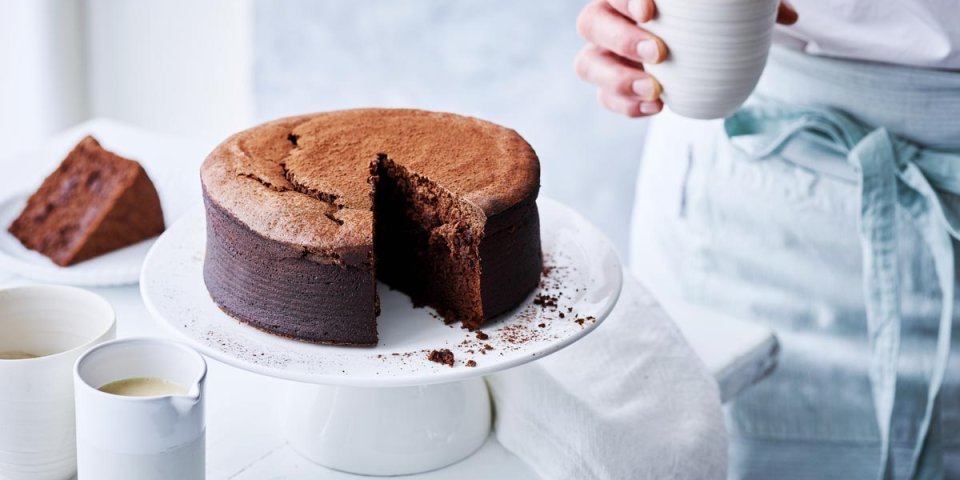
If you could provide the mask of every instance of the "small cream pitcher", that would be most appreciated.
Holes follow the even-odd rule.
[[[77,460],[79,480],[152,480],[171,479],[186,480],[203,479],[205,474],[205,430],[203,390],[207,368],[202,356],[187,346],[174,341],[149,338],[132,338],[105,343],[90,350],[77,361],[74,374],[77,420]],[[156,378],[182,385],[187,393],[149,396],[126,396],[100,391],[105,385],[131,378]]]

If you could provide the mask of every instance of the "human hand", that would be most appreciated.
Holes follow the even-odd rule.
[[[653,19],[657,12],[654,0],[594,0],[584,7],[577,20],[577,31],[588,43],[578,54],[575,61],[575,70],[580,78],[597,86],[598,101],[609,110],[633,118],[650,115],[660,112],[663,106],[660,96],[661,88],[657,80],[644,71],[643,63],[661,63],[667,55],[667,47],[663,41],[638,25]],[[798,15],[789,3],[782,1],[778,9],[777,23],[789,25],[797,21]]]

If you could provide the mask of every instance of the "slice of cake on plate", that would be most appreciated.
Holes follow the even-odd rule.
[[[93,137],[87,136],[73,149],[58,167],[29,198],[25,208],[8,229],[25,247],[43,254],[59,266],[69,266],[159,235],[164,229],[164,220],[157,191],[144,170],[138,162],[124,158],[104,149]]]

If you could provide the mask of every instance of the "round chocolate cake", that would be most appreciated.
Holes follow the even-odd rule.
[[[418,110],[360,109],[285,118],[236,134],[217,147],[202,164],[201,177],[207,220],[207,246],[203,276],[212,299],[229,315],[269,332],[310,342],[351,345],[377,344],[376,318],[379,313],[376,279],[408,294],[417,305],[433,306],[446,322],[460,322],[471,330],[518,305],[538,284],[542,267],[536,198],[539,190],[539,160],[530,146],[513,130],[474,118]]]

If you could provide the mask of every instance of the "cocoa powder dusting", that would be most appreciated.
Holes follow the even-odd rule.
[[[531,302],[514,314],[514,319],[504,325],[489,325],[486,331],[479,330],[466,332],[462,340],[451,349],[446,348],[401,354],[401,358],[426,353],[429,361],[453,367],[456,363],[454,350],[459,355],[485,355],[496,348],[485,341],[495,336],[500,355],[525,349],[524,344],[562,338],[562,330],[556,331],[547,328],[549,322],[570,319],[581,327],[588,321],[595,323],[596,319],[591,316],[582,316],[574,311],[572,304],[580,297],[581,289],[576,289],[574,294],[565,284],[571,273],[570,267],[556,265],[553,258],[544,258],[544,264],[539,290],[535,293]],[[465,367],[477,367],[476,360],[460,360]]]

